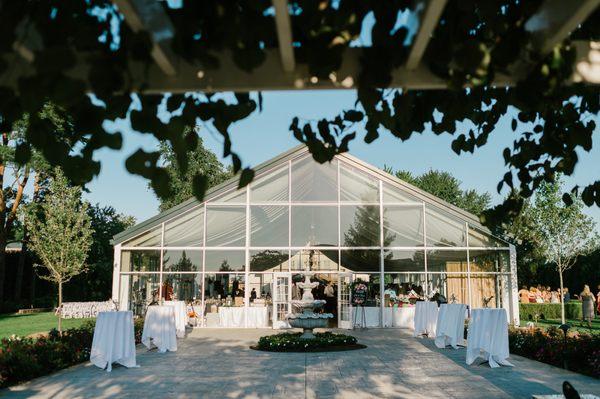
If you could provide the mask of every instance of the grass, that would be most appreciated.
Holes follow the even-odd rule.
[[[57,328],[58,322],[57,316],[52,312],[43,312],[45,313],[23,314],[0,314],[0,338],[4,338],[13,335],[25,336],[37,333],[42,333],[49,332],[52,328]],[[79,326],[89,319],[63,319],[63,330]]]
[[[571,325],[571,330],[596,334],[600,334],[600,318],[596,317],[592,322],[592,328],[587,327],[587,322],[582,322],[581,320],[571,319],[566,319],[567,323]],[[535,322],[536,327],[547,328],[551,326],[558,327],[562,324],[560,319],[549,319],[545,320],[539,320],[536,324]],[[527,325],[528,320],[521,320],[521,325],[522,327]]]

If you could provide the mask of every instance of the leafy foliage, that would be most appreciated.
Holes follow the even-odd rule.
[[[521,320],[533,320],[540,319],[544,320],[551,319],[561,319],[561,306],[557,303],[519,303],[519,313]],[[566,303],[565,304],[565,317],[568,319],[582,320],[582,305],[580,301],[571,301]]]
[[[284,352],[288,351],[297,352],[306,352],[345,347],[349,349],[357,345],[357,341],[355,337],[347,335],[328,332],[316,333],[314,339],[300,339],[301,333],[283,333],[264,336],[260,338],[256,347],[261,350],[279,352]]]
[[[538,9],[542,1],[471,0],[449,1],[431,38],[422,63],[448,84],[448,91],[388,89],[393,86],[392,73],[406,62],[409,41],[407,26],[397,23],[400,12],[411,10],[412,0],[318,2],[298,0],[289,3],[296,59],[316,78],[336,81],[348,47],[358,38],[366,15],[373,15],[372,46],[362,48],[356,81],[357,101],[355,108],[343,110],[334,118],[315,121],[292,120],[290,130],[298,140],[306,144],[317,161],[324,162],[347,149],[362,125],[367,132],[363,139],[370,143],[386,131],[403,141],[430,126],[435,134],[449,133],[456,136],[451,147],[457,153],[472,152],[485,144],[503,116],[512,109],[519,113],[511,125],[516,134],[512,148],[503,149],[508,171],[498,186],[518,187],[522,196],[528,197],[544,182],[553,180],[558,173],[572,174],[578,161],[577,150],[590,151],[595,123],[587,117],[600,111],[600,100],[596,88],[570,83],[576,49],[566,41],[547,54],[541,53],[524,24]],[[152,43],[149,32],[132,32],[111,0],[67,1],[44,0],[35,2],[13,1],[2,4],[0,56],[11,58],[28,35],[39,37],[39,44],[31,50],[34,59],[18,80],[13,78],[15,62],[0,62],[0,131],[9,131],[13,123],[24,116],[28,121],[23,142],[18,146],[19,160],[25,163],[36,148],[52,166],[60,166],[76,185],[87,182],[100,172],[100,163],[93,154],[101,148],[121,149],[123,132],[107,133],[102,127],[103,120],[129,119],[133,128],[171,144],[181,171],[189,169],[188,148],[195,148],[196,135],[181,136],[184,127],[201,123],[223,136],[223,154],[232,160],[234,174],[240,172],[240,187],[250,183],[253,173],[233,150],[229,127],[262,108],[261,93],[158,95],[144,92],[151,77],[147,72],[151,63]],[[227,52],[239,70],[250,72],[265,62],[267,52],[278,44],[270,2],[232,0],[225,2],[184,1],[179,9],[165,9],[175,26],[171,51],[200,70],[220,68],[216,52]],[[147,178],[160,198],[171,196],[170,175],[160,164],[160,152],[138,150],[129,156],[125,166],[131,172]],[[53,134],[53,126],[38,113],[49,99],[71,117],[70,121],[75,141],[84,143],[75,150]],[[600,180],[580,190],[585,205],[600,204]],[[523,201],[511,200],[484,215],[488,222],[506,212],[517,212]],[[597,37],[598,12],[575,33],[578,38],[591,39]],[[201,200],[209,177],[197,172],[193,179],[194,194]],[[493,80],[501,74],[518,77],[514,87],[496,88]],[[468,133],[459,132],[457,121],[473,123]]]
[[[166,142],[161,142],[159,146],[159,151],[161,155],[161,159],[164,163],[163,166],[169,177],[168,184],[170,188],[168,197],[160,198],[160,210],[163,211],[181,203],[194,196],[194,182],[197,176],[205,176],[202,180],[202,184],[206,189],[215,186],[233,176],[231,171],[221,163],[213,152],[204,147],[202,139],[199,136],[196,141],[196,147],[191,147],[186,152],[188,167],[184,170],[179,166],[178,155],[170,143]],[[191,129],[187,128],[185,134],[190,134]]]
[[[431,170],[419,176],[414,176],[409,171],[403,170],[393,171],[389,166],[384,169],[389,173],[394,175],[400,179],[413,185],[454,205],[460,208],[468,211],[476,215],[481,215],[490,205],[491,198],[489,193],[479,193],[475,190],[464,190],[460,187],[462,182],[448,172],[436,170]]]

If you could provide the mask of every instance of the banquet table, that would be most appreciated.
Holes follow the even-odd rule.
[[[500,365],[509,366],[514,366],[506,360],[509,356],[508,325],[506,310],[502,308],[496,309],[487,308],[485,309],[473,309],[467,339],[467,349],[466,362],[469,366],[479,357],[489,362],[490,367],[494,368]]]
[[[93,340],[90,355],[90,362],[100,368],[106,368],[109,373],[112,369],[112,363],[116,362],[126,367],[136,367],[136,355],[134,334],[133,311],[112,311],[98,313],[94,331]]]
[[[219,315],[219,326],[225,328],[241,328],[245,327],[252,328],[269,328],[269,323],[268,310],[267,306],[252,306],[247,308],[243,307],[220,307],[218,311]]]
[[[175,316],[174,306],[148,306],[146,314],[142,336],[142,343],[151,350],[153,344],[160,352],[171,351],[177,351]]]
[[[436,329],[438,314],[438,307],[436,302],[428,301],[417,301],[416,306],[414,320],[414,331],[413,335],[416,337],[420,335],[424,334],[430,337],[436,337]]]
[[[364,306],[366,307],[357,306],[353,306],[353,323],[358,327],[377,327],[381,324],[379,322],[380,316],[380,307],[372,307]],[[364,311],[364,325],[363,322],[363,309]]]
[[[183,338],[185,335],[185,330],[187,323],[187,307],[184,301],[164,301],[164,306],[172,306],[174,309],[175,322],[176,330],[176,334],[178,338]]]
[[[436,327],[436,332],[435,345],[439,348],[444,348],[450,344],[454,349],[458,349],[458,345],[464,343],[464,324],[466,317],[466,305],[462,304],[442,304],[439,309]]]
[[[415,307],[411,305],[410,306],[394,307],[385,307],[383,314],[383,327],[388,327],[407,328],[411,329],[414,327]]]

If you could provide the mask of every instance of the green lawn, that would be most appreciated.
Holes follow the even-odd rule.
[[[0,338],[8,337],[14,334],[20,336],[24,336],[36,333],[47,332],[54,328],[57,328],[58,319],[53,312],[47,312],[43,313],[39,313],[22,315],[18,314],[0,314]],[[89,319],[63,319],[63,329],[73,328],[79,326]]]
[[[591,329],[587,327],[587,323],[585,323],[580,320],[575,320],[573,319],[567,320],[567,323],[571,325],[572,329],[577,331],[584,332],[590,332],[596,334],[600,334],[600,318],[596,317],[592,322],[592,327]],[[552,326],[558,327],[562,324],[560,319],[549,319],[547,320],[539,320],[535,325],[541,328],[546,328]],[[523,327],[527,325],[528,320],[521,320],[521,326]]]

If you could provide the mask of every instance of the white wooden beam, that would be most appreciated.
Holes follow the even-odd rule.
[[[420,20],[420,24],[412,45],[406,64],[406,68],[409,70],[415,70],[419,65],[435,28],[436,27],[447,2],[447,0],[429,0],[426,4]]]
[[[600,5],[600,0],[546,0],[540,7],[540,9],[525,23],[525,29],[533,34],[537,50],[544,54],[550,53],[554,47],[565,39]]]
[[[169,76],[173,76],[177,74],[177,67],[176,57],[172,52],[170,48],[170,42],[174,34],[174,28],[160,1],[154,0],[113,0],[129,26],[135,33],[144,30],[150,32],[153,42],[153,46],[151,52],[152,57],[163,73]]]
[[[289,13],[287,0],[272,0],[275,11],[275,21],[282,67],[285,72],[292,72],[295,68],[295,60],[292,42],[291,22]]]

